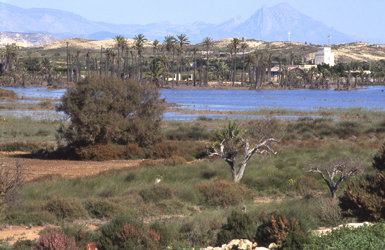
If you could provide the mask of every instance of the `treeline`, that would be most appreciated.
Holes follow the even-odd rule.
[[[113,75],[126,79],[132,79],[142,82],[150,82],[159,87],[172,87],[183,85],[205,87],[209,86],[209,82],[219,85],[248,87],[254,89],[263,87],[267,85],[286,89],[295,88],[306,88],[321,89],[325,88],[348,89],[367,84],[381,84],[385,82],[385,60],[373,62],[362,62],[338,63],[334,66],[322,65],[311,67],[303,66],[310,63],[298,54],[273,51],[268,47],[261,49],[250,49],[246,40],[233,38],[225,49],[216,48],[214,42],[210,37],[205,38],[200,44],[191,45],[188,37],[184,33],[175,36],[167,35],[162,42],[156,40],[150,43],[143,34],[138,34],[134,39],[134,44],[130,43],[122,36],[115,37],[115,46],[111,48],[105,48],[101,45],[100,51],[84,51],[72,49],[68,41],[64,54],[57,53],[53,56],[38,57],[30,55],[21,56],[20,49],[14,45],[8,45],[1,51],[0,64],[0,84],[5,85],[50,85],[59,86],[79,81],[83,77],[90,74],[107,75]]]

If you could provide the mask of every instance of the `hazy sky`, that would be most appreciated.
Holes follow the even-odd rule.
[[[363,38],[379,38],[383,40],[385,37],[385,0],[66,0],[62,1],[54,0],[0,0],[1,2],[10,4],[25,8],[51,8],[70,11],[80,15],[90,20],[124,24],[145,24],[154,22],[167,21],[176,24],[184,24],[199,21],[214,23],[219,23],[234,17],[249,17],[260,8],[263,6],[271,6],[283,2],[287,2],[300,11],[324,23],[350,35]]]

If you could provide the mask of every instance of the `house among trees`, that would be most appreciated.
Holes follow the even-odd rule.
[[[316,54],[315,55],[315,64],[318,65],[322,64],[326,64],[330,66],[334,66],[335,65],[334,58],[334,53],[332,52],[330,47],[325,47],[323,48],[319,48]]]

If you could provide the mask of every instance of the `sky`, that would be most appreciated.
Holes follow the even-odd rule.
[[[303,13],[313,18],[354,37],[358,37],[370,39],[385,39],[385,0],[184,0],[72,0],[66,0],[62,1],[52,0],[0,0],[0,2],[11,4],[24,8],[51,8],[69,11],[82,16],[90,20],[121,24],[144,24],[167,21],[174,24],[185,24],[199,21],[211,23],[220,23],[234,17],[242,17],[247,18],[263,6],[272,6],[284,2],[288,3]]]

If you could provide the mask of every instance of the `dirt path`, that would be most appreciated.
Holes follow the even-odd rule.
[[[0,158],[1,164],[10,167],[14,167],[17,161],[23,166],[24,180],[27,181],[43,178],[47,176],[56,176],[66,178],[73,178],[96,175],[102,172],[135,167],[140,165],[141,160],[115,160],[99,162],[95,161],[80,161],[58,160],[46,160],[26,158],[27,153],[21,152],[14,152],[10,153],[6,152],[0,152]]]

